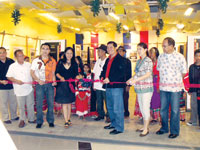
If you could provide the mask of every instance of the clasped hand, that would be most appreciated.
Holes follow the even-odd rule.
[[[125,83],[128,85],[134,85],[136,82],[137,81],[132,78],[131,78]]]

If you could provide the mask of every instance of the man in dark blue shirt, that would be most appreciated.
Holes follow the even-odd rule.
[[[9,67],[14,61],[11,59],[6,57],[7,55],[6,49],[4,47],[0,47],[0,82],[0,105],[1,109],[2,119],[6,124],[11,124],[12,122],[10,121],[13,120],[19,120],[19,117],[17,117],[17,104],[16,97],[14,94],[13,88],[12,84],[9,84],[7,79],[6,76]],[[8,105],[9,107],[9,111],[8,112]],[[9,112],[10,111],[10,117],[9,116]],[[10,120],[9,118],[11,118],[11,120]]]

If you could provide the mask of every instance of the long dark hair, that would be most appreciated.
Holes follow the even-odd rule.
[[[89,68],[89,73],[91,73],[91,68],[89,64],[84,64],[83,69],[85,65],[86,66]]]
[[[139,46],[145,49],[147,49],[146,54],[146,56],[149,56],[148,51],[148,47],[146,43],[142,42],[141,42],[136,46]]]
[[[158,48],[154,47],[153,47],[148,51],[152,51],[154,49],[155,50],[156,58],[157,59],[158,59],[159,53],[159,52]]]
[[[78,60],[79,64],[77,63],[81,70],[81,74],[85,73],[84,72],[83,67],[83,62],[80,56],[76,56],[77,60]]]
[[[67,63],[67,58],[65,54],[66,54],[66,52],[70,50],[74,53],[73,48],[71,47],[67,47],[64,52],[63,58],[62,61],[64,64]],[[71,64],[77,63],[75,61],[74,55],[73,55],[71,60]]]

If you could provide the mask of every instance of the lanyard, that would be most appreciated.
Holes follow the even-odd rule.
[[[139,71],[139,69],[143,63],[147,56],[142,60],[140,59],[136,65],[135,72],[138,73]]]

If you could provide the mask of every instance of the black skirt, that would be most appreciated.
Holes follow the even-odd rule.
[[[56,92],[55,101],[56,102],[60,104],[69,104],[75,101],[75,94],[73,90],[73,93],[70,87],[69,88],[69,83],[67,82],[58,82],[58,84],[56,88]],[[73,86],[74,88],[74,85]]]

